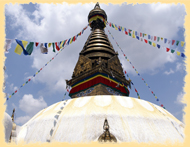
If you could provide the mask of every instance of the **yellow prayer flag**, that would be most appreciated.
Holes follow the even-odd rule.
[[[71,44],[73,39],[72,37],[69,43],[70,44]]]
[[[133,34],[135,34],[135,31],[133,31]]]
[[[135,38],[135,35],[133,33],[132,37]]]
[[[177,52],[178,57],[181,53],[182,52],[177,51]]]
[[[115,25],[115,29],[118,30],[118,29]]]
[[[126,60],[129,61],[129,59]]]
[[[51,44],[53,43],[48,43],[48,47],[51,47]]]
[[[184,42],[182,40],[181,42],[181,46],[183,47],[184,46]]]
[[[147,34],[144,34],[145,37]]]
[[[60,49],[61,48],[64,42],[63,40],[60,45]]]
[[[11,98],[11,95],[8,97]]]
[[[130,77],[129,80],[131,80]]]
[[[157,99],[157,96],[154,97]]]
[[[24,82],[23,87],[25,84]]]
[[[162,40],[163,40],[162,36],[161,39]]]
[[[14,52],[18,54],[18,55],[22,55],[21,54],[23,51],[22,47],[18,44],[17,45]],[[24,47],[25,48],[28,42],[28,41],[21,40]]]
[[[156,47],[156,45],[153,41],[152,45],[155,47]]]
[[[122,27],[122,31],[124,31],[124,27]]]
[[[147,86],[148,86],[147,82],[146,85]]]
[[[138,74],[138,71],[135,72]]]

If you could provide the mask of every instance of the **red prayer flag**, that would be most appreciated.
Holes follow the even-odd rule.
[[[110,28],[111,27],[111,23],[109,23]]]
[[[52,61],[54,58],[53,56]]]
[[[166,48],[166,51],[169,52],[171,50],[168,48]]]
[[[161,104],[161,107],[163,107],[163,104]]]
[[[32,79],[27,80],[30,81]]]
[[[135,91],[136,92],[137,92],[136,88]]]
[[[126,70],[125,73],[126,75]]]
[[[144,81],[143,77],[142,80]]]
[[[175,40],[172,40],[172,46],[175,42]]]
[[[156,41],[156,36],[154,36],[154,41]]]
[[[140,37],[142,37],[142,33],[140,33]]]
[[[42,70],[42,69],[43,68],[39,69]]]
[[[153,94],[153,91],[150,92]]]
[[[145,38],[144,40],[146,44],[148,42]]]
[[[134,66],[133,67],[134,69]]]
[[[69,89],[67,89],[67,92],[69,92]]]
[[[124,56],[126,56],[125,53]]]
[[[17,91],[16,89],[15,94]]]
[[[60,49],[57,44],[57,42],[55,42],[56,48],[58,52]]]
[[[125,31],[125,34],[128,35],[128,33],[129,32]]]
[[[37,42],[35,43],[36,47],[37,47],[39,43]]]

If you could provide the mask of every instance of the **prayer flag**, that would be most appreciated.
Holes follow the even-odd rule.
[[[41,43],[40,47],[41,53],[46,54],[48,53],[48,49],[43,46],[43,43]]]
[[[69,45],[71,38],[70,38],[67,43]]]
[[[45,48],[47,48],[47,43],[44,44]]]
[[[181,53],[182,52],[177,51],[177,52],[178,57]]]
[[[8,51],[11,47],[12,41],[12,39],[6,39],[5,42],[4,48],[6,53],[8,53]]]
[[[161,37],[157,37],[157,42],[159,42],[160,38]]]
[[[183,53],[181,53],[181,57],[185,57],[185,54]]]
[[[55,43],[52,43],[53,48],[53,52],[57,52],[55,50]]]
[[[156,36],[154,36],[154,41],[156,41]]]
[[[32,51],[33,53],[34,42],[31,42],[27,45],[26,50],[29,56],[30,54],[31,56]]]
[[[142,33],[140,33],[140,37],[142,37]]]
[[[166,48],[166,51],[169,52],[171,50],[168,48]]]
[[[164,37],[164,43],[168,42],[167,41],[166,37],[165,39]]]
[[[131,33],[129,33],[129,36],[131,36]]]
[[[158,44],[157,45],[157,46],[160,50],[160,45]]]
[[[137,36],[136,37],[139,41],[139,36]]]
[[[183,47],[184,46],[184,42],[182,40],[181,42],[181,46]]]
[[[135,35],[133,33],[132,37],[135,38]]]
[[[35,45],[37,47],[39,43],[40,42],[36,42]]]
[[[171,53],[174,53],[176,51],[172,49],[171,48]]]
[[[48,43],[48,47],[51,47],[51,44],[53,43]]]
[[[150,39],[150,35],[148,35],[148,39]]]
[[[163,40],[162,36],[161,39],[162,40]]]
[[[60,49],[56,41],[55,43],[57,51],[61,50]]]
[[[172,40],[172,45],[174,45],[175,41],[176,40]]]
[[[156,47],[156,45],[153,41],[152,45],[155,47]]]
[[[145,38],[144,40],[146,44],[148,42]]]
[[[179,42],[180,41],[176,41],[176,45],[178,46]]]
[[[149,44],[152,45],[152,43],[153,42],[149,41]]]
[[[159,101],[159,99],[156,100]]]
[[[15,49],[15,53],[19,54],[20,56],[23,51],[24,55],[28,55],[28,54],[25,49],[26,45],[27,45],[28,41],[21,40],[23,41],[15,39],[17,43],[17,45]]]
[[[163,104],[161,104],[161,107],[163,107]]]
[[[137,31],[135,31],[135,35],[137,36]]]
[[[125,31],[125,34],[128,35],[128,33],[129,32]]]

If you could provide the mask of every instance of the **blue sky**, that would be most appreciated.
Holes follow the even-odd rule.
[[[6,38],[13,39],[25,40],[33,42],[58,42],[62,40],[68,39],[79,33],[88,23],[87,18],[89,13],[94,7],[94,3],[72,5],[65,3],[55,5],[51,4],[33,4],[29,4],[19,5],[5,4],[5,23]],[[107,27],[112,34],[119,45],[137,70],[145,80],[155,94],[168,111],[181,121],[183,121],[183,109],[185,105],[181,102],[184,94],[183,88],[185,84],[184,80],[186,73],[184,59],[176,54],[169,53],[162,49],[158,49],[150,45],[128,36],[108,26]],[[14,107],[16,110],[16,123],[22,125],[40,110],[49,106],[59,101],[61,101],[66,91],[66,86],[65,79],[71,79],[74,68],[78,60],[79,54],[83,47],[86,40],[90,33],[90,28],[86,28],[88,29],[73,43],[68,46],[34,78],[6,102],[7,107],[6,111],[10,116]],[[124,2],[122,5],[100,4],[100,7],[106,11],[108,21],[126,28],[151,35],[174,40],[185,41],[184,35],[185,33],[184,23],[186,14],[184,5],[180,4],[175,5],[155,3],[157,4],[138,4],[133,6]],[[11,48],[6,56],[5,64],[6,68],[5,73],[5,88],[4,92],[10,95],[22,85],[51,59],[55,55],[50,47],[48,54],[41,54],[39,47],[35,48],[31,56],[25,56],[24,54],[18,55],[14,52],[17,43],[14,40]],[[155,98],[141,79],[134,70],[127,60],[123,57],[122,53],[106,29],[105,32],[108,36],[114,48],[119,54],[119,58],[122,64],[124,70],[126,70],[130,78],[134,84],[140,95],[141,99],[151,102],[155,104],[159,105]],[[163,46],[183,52],[185,47],[175,46],[158,42]],[[130,90],[130,96],[136,98],[137,96],[133,87]],[[66,99],[70,98],[67,93]]]

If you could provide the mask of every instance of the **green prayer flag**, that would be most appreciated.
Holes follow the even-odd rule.
[[[28,82],[29,81],[26,81],[26,85]]]
[[[174,53],[176,51],[172,49],[171,48],[171,53]]]
[[[38,74],[40,71],[39,69]]]
[[[125,57],[126,59],[128,58],[126,57]]]
[[[152,43],[153,42],[149,41],[149,44],[152,45]]]
[[[156,95],[154,94],[153,94],[154,96]]]
[[[139,96],[138,92],[137,95],[138,96]]]
[[[179,42],[180,41],[176,41],[176,45],[178,46]]]
[[[112,24],[113,29],[114,27],[114,25]]]
[[[143,38],[145,34],[143,32]]]
[[[146,83],[145,80],[144,83]]]
[[[31,54],[33,51],[34,42],[31,42],[27,45],[26,50],[28,54],[28,55],[32,55]]]
[[[14,95],[14,93],[11,94]]]
[[[157,42],[159,42],[160,38],[161,37],[157,37]]]
[[[130,37],[131,35],[131,33],[127,33],[129,34]]]
[[[166,108],[164,107],[163,107],[164,109]]]
[[[55,52],[55,43],[52,43],[53,48],[53,52]]]

